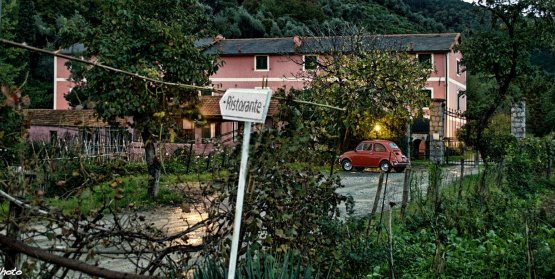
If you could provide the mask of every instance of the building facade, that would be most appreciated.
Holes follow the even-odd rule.
[[[308,86],[307,71],[315,70],[316,60],[321,56],[336,51],[350,51],[349,46],[354,44],[348,37],[316,38],[312,37],[304,38],[298,37],[276,38],[229,39],[219,36],[215,38],[199,40],[197,46],[203,48],[206,53],[218,56],[222,64],[218,71],[209,78],[214,88],[222,90],[230,88],[259,88],[266,86],[274,90],[283,89],[287,91],[292,88],[301,89]],[[444,110],[463,113],[466,109],[466,99],[463,93],[466,89],[466,74],[460,63],[463,55],[455,49],[461,38],[459,33],[443,33],[441,34],[419,34],[368,36],[358,38],[358,43],[369,49],[378,48],[395,51],[406,51],[420,61],[430,65],[431,74],[424,89],[428,92],[430,99],[442,101]],[[201,103],[207,106],[200,111],[211,121],[203,127],[196,127],[191,121],[183,120],[183,129],[188,131],[190,140],[198,142],[223,135],[234,135],[238,127],[237,123],[221,121],[217,100],[218,93],[213,93],[211,97],[201,97]],[[74,85],[69,79],[70,73],[64,58],[54,58],[54,98],[53,108],[58,111],[71,109],[64,97]],[[443,138],[454,138],[457,129],[464,124],[461,119],[456,123],[444,124]],[[84,50],[81,44],[63,51],[66,53],[77,53]],[[416,139],[425,140],[430,134],[415,135]],[[430,110],[424,108],[425,113]]]

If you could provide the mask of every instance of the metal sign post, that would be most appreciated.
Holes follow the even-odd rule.
[[[252,122],[245,122],[244,133],[241,153],[241,157],[239,177],[239,181],[237,193],[237,197],[236,204],[233,229],[232,242],[228,275],[228,279],[234,279],[235,275],[236,265],[238,253],[238,248],[242,215],[245,187],[247,168],[249,150],[249,146]]]
[[[233,229],[231,252],[229,262],[228,275],[228,279],[234,279],[235,277],[238,254],[241,223],[247,170],[251,129],[252,123],[264,123],[269,107],[272,91],[269,89],[228,89],[219,102],[222,118],[228,120],[244,121],[244,128],[239,177]]]

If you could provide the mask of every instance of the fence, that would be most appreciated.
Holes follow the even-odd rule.
[[[443,113],[444,113],[444,143],[445,150],[444,154],[445,158],[445,163],[450,165],[457,164],[461,164],[461,162],[466,165],[476,165],[481,162],[478,153],[474,147],[467,146],[462,142],[458,140],[457,135],[458,130],[462,128],[462,126],[466,124],[466,118],[461,111],[446,108]]]
[[[58,134],[59,131],[51,131],[49,141],[39,141],[31,142],[32,150],[46,160],[69,159],[76,157],[82,157],[90,159],[107,160],[118,158],[126,157],[127,151],[131,141],[131,137],[129,133],[126,129],[106,127],[108,128],[83,128],[65,127],[62,134]]]

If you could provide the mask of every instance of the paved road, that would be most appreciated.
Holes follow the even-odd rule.
[[[355,203],[354,208],[354,216],[361,216],[370,213],[376,194],[379,177],[379,173],[375,171],[371,171],[367,170],[363,172],[345,172],[343,171],[339,173],[342,183],[345,187],[341,188],[337,192],[344,195],[352,197]],[[384,210],[389,209],[389,202],[395,202],[399,204],[401,202],[404,177],[404,173],[392,173],[387,174],[384,178],[384,189],[382,192],[382,198],[385,191],[385,197]],[[428,184],[428,173],[426,168],[414,168],[412,175],[412,186],[411,188],[414,192],[416,186],[421,190],[425,191]],[[442,185],[445,185],[460,178],[460,166],[443,167],[442,176]],[[473,167],[465,167],[465,175],[472,173],[477,173],[477,169]],[[382,205],[383,199],[381,199],[377,209],[380,210]],[[345,210],[342,206],[342,214],[345,214]],[[385,187],[387,182],[387,190]]]

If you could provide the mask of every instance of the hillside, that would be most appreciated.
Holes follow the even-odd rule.
[[[210,12],[214,17],[215,29],[226,37],[231,38],[260,37],[270,37],[300,35],[319,33],[322,26],[357,25],[371,33],[389,34],[406,33],[459,32],[479,26],[477,10],[474,6],[461,0],[348,0],[344,1],[338,0],[319,1],[315,0],[218,0],[203,0],[205,4],[210,7]]]

